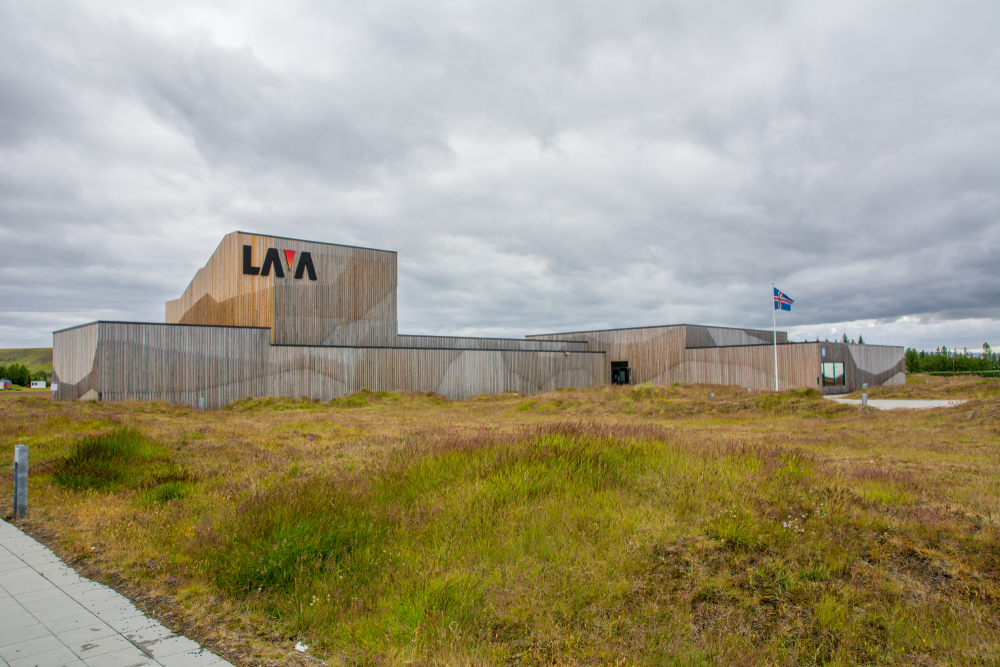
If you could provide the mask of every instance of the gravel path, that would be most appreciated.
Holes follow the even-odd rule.
[[[868,406],[877,409],[923,409],[952,407],[964,403],[964,400],[902,400],[880,399],[868,399]],[[842,404],[861,405],[862,399],[852,399],[840,398],[832,396],[824,397]]]

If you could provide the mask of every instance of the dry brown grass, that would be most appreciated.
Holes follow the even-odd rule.
[[[154,615],[239,664],[317,664],[290,650],[298,638],[311,645],[309,655],[342,664],[991,664],[1000,659],[1000,445],[998,381],[921,377],[900,388],[875,388],[871,397],[969,398],[962,407],[922,412],[880,412],[833,404],[808,391],[778,394],[707,386],[599,388],[531,396],[499,395],[454,402],[436,396],[362,393],[327,404],[281,399],[252,399],[213,413],[160,404],[57,403],[25,397],[0,403],[0,441],[32,446],[31,517],[22,525],[84,572],[130,594]],[[127,475],[129,489],[78,491],[55,483],[81,438],[135,428],[156,444],[159,469],[170,469],[173,483],[154,473]],[[0,497],[11,497],[11,480],[3,479]]]

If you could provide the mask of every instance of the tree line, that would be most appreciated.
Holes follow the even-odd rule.
[[[28,387],[33,380],[49,380],[49,375],[44,371],[37,371],[32,374],[25,365],[15,363],[8,366],[0,365],[0,379],[5,379],[9,380],[15,385],[24,387]]]
[[[1000,355],[993,351],[988,344],[984,342],[982,354],[974,357],[967,349],[960,352],[942,347],[929,352],[908,348],[905,353],[907,373],[936,372],[949,372],[974,373],[994,371],[1000,371]]]

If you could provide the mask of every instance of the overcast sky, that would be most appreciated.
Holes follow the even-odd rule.
[[[796,302],[777,322],[797,340],[863,335],[867,342],[918,347],[1000,345],[1000,3],[996,2],[459,2],[29,2],[0,0],[0,347],[50,346],[52,330],[100,319],[163,321],[165,300],[178,297],[226,233],[239,230],[398,250],[400,332],[508,336],[571,330],[680,323],[770,328],[772,280]]]

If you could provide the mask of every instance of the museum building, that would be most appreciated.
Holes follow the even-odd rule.
[[[397,324],[397,257],[396,252],[238,232],[228,234],[179,299],[166,302],[165,324],[97,321],[53,333],[53,398],[112,401],[161,400],[212,409],[245,397],[280,396],[326,400],[358,391],[432,392],[456,399],[502,392],[536,393],[553,390],[615,384],[708,383],[774,390],[774,338],[776,334],[779,389],[812,387],[826,393],[846,393],[867,385],[898,384],[906,381],[903,347],[820,342],[790,343],[785,332],[685,324],[531,335],[521,339],[399,335]]]

